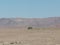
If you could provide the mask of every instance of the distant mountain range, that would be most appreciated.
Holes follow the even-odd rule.
[[[60,28],[60,17],[50,17],[48,18],[0,18],[0,27],[29,27],[29,26],[33,27],[37,27],[44,28],[51,27]]]

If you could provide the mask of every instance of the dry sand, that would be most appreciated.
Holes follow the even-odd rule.
[[[60,45],[60,30],[58,29],[44,29],[46,30],[42,29],[38,30],[37,29],[33,30],[35,29],[30,30],[17,28],[13,29],[15,28],[0,28],[0,45]]]

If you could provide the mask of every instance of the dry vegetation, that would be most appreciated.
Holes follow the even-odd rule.
[[[38,28],[34,29],[29,29],[31,30],[26,29],[14,28],[3,28],[5,29],[1,28],[0,29],[0,45],[60,45],[60,29],[56,29],[52,28],[51,30],[51,28],[45,29],[46,28],[36,29]]]

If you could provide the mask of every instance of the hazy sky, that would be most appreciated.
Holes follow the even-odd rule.
[[[58,16],[56,17],[60,16],[60,0],[0,0],[0,18],[3,17],[9,17],[7,18],[12,17],[21,17],[25,18],[23,17],[28,18],[26,17],[30,18],[28,17],[34,18],[32,17],[40,18],[38,17],[42,18],[43,16],[43,18],[48,17],[53,17]]]

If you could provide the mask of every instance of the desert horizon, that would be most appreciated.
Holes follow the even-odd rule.
[[[59,36],[60,32],[60,28],[58,27],[60,27],[59,23],[60,25],[60,17],[52,17],[48,18],[41,18],[43,19],[39,18],[34,19],[36,18],[26,18],[28,19],[22,18],[13,18],[15,19],[11,18],[0,18],[0,45],[60,45],[60,37],[59,39],[60,35]],[[55,24],[55,22],[56,22],[56,23]],[[33,26],[33,24],[34,24],[34,25]],[[37,25],[36,26],[36,24],[37,24]],[[52,25],[54,26],[51,26]],[[57,25],[57,26],[56,27],[56,25]],[[42,27],[41,28],[41,26],[42,26]],[[45,26],[47,27],[44,27]],[[58,26],[58,25],[59,25],[59,26]]]
[[[59,7],[60,3],[60,0],[0,0],[0,45],[60,45],[60,5]]]

